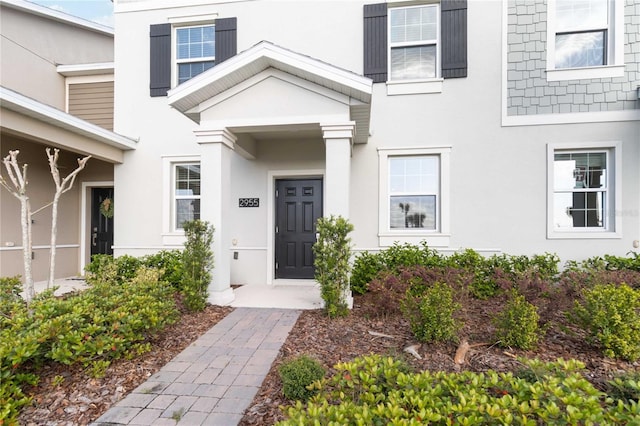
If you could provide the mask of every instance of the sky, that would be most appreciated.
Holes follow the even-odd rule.
[[[72,15],[96,22],[103,25],[113,27],[113,3],[109,0],[30,0],[31,2],[63,12]]]

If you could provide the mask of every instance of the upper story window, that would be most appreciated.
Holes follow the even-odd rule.
[[[149,88],[151,97],[157,97],[166,96],[169,90],[217,64],[218,65],[237,54],[237,21],[236,17],[222,18],[215,18],[215,26],[210,16],[205,20],[199,20],[197,23],[206,22],[211,22],[203,25],[196,25],[196,22],[186,23],[181,19],[179,25],[168,23],[152,24],[149,31],[150,39],[150,59]]]
[[[557,0],[556,7],[555,63],[555,69],[597,66],[606,65],[608,61],[607,55],[608,51],[607,46],[610,21],[608,7],[608,0]]]
[[[467,77],[467,0],[456,0],[437,3],[407,6],[405,1],[402,7],[395,7],[397,3],[387,3],[365,4],[363,10],[363,74],[375,83],[386,83],[388,95],[399,95],[423,93],[441,93],[444,79]]]
[[[619,77],[624,75],[624,0],[548,0],[547,45],[547,81]]]
[[[438,76],[439,59],[438,61],[439,19],[438,5],[425,5],[412,7],[394,8],[389,10],[389,58],[390,80],[412,80],[434,78]]]
[[[181,84],[199,74],[214,66],[215,62],[215,25],[204,25],[206,26],[184,27],[176,28],[175,47],[176,57],[177,83]]]

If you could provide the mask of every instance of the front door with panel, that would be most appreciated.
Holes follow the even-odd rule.
[[[314,279],[314,259],[312,247],[316,240],[316,220],[322,216],[322,179],[287,179],[276,181],[276,221],[275,256],[276,278],[293,279]]]
[[[113,251],[112,247],[114,242],[113,223],[113,188],[92,188],[91,193],[91,255],[100,254],[105,254],[112,255]]]

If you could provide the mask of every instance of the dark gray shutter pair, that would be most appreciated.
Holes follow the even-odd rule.
[[[167,92],[171,87],[171,24],[159,24],[150,26],[150,96],[154,97],[161,96],[166,96]],[[233,17],[231,18],[217,19],[215,22],[215,45],[216,65],[237,54],[237,18]]]
[[[458,78],[467,76],[467,0],[441,0],[441,38],[442,78]],[[364,5],[364,75],[372,79],[374,83],[387,81],[387,3]]]

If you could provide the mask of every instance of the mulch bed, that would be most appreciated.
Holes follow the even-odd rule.
[[[586,344],[582,335],[567,324],[564,316],[553,311],[554,306],[550,306],[540,315],[550,326],[543,340],[534,351],[507,350],[491,344],[491,337],[494,333],[491,317],[503,308],[505,299],[497,298],[485,300],[468,299],[459,313],[464,325],[459,335],[468,339],[470,344],[487,343],[473,348],[467,353],[465,366],[457,366],[453,360],[457,348],[457,344],[422,344],[418,350],[421,360],[402,351],[405,347],[419,343],[413,338],[408,322],[400,315],[391,315],[381,318],[374,316],[366,295],[356,297],[354,308],[348,317],[329,320],[322,310],[304,311],[289,335],[251,406],[246,412],[240,425],[269,425],[285,418],[280,407],[292,404],[282,396],[282,386],[277,369],[283,361],[303,354],[316,358],[330,371],[335,363],[349,361],[356,357],[373,353],[401,358],[409,363],[418,371],[439,371],[454,372],[462,369],[479,372],[491,369],[495,371],[515,371],[523,367],[515,357],[521,356],[549,361],[574,358],[586,363],[587,378],[598,387],[615,375],[627,371],[640,368],[640,363],[631,363],[604,358],[599,352]],[[394,337],[383,337],[372,335],[370,331],[390,335]]]
[[[515,356],[523,356],[551,361],[561,358],[575,358],[585,362],[587,369],[586,375],[598,388],[615,374],[640,368],[640,364],[607,359],[585,343],[583,335],[569,325],[561,314],[563,306],[549,304],[541,310],[541,318],[549,327],[543,340],[535,351],[506,350],[491,344],[494,329],[491,318],[504,306],[504,299],[496,298],[487,301],[471,299],[465,301],[459,315],[465,324],[459,335],[467,338],[470,344],[487,343],[470,350],[462,368],[453,362],[457,344],[421,344],[418,350],[421,361],[404,352],[403,348],[417,343],[413,337],[409,325],[401,315],[376,316],[370,300],[365,296],[356,296],[354,308],[348,317],[329,320],[322,310],[303,311],[282,348],[253,402],[241,421],[241,425],[270,425],[284,418],[280,407],[291,403],[282,396],[282,387],[278,374],[278,367],[284,360],[303,354],[317,358],[330,372],[332,366],[339,362],[348,361],[358,356],[374,353],[405,359],[417,370],[446,371],[458,371],[462,369],[474,371],[514,371],[521,367]],[[208,306],[203,313],[183,313],[181,320],[153,339],[151,352],[132,360],[121,359],[113,362],[103,379],[92,379],[82,367],[48,366],[43,370],[39,386],[26,390],[35,397],[33,404],[22,411],[19,421],[21,425],[83,425],[94,421],[111,406],[144,381],[233,309],[228,307]],[[65,378],[58,386],[52,382],[57,375]],[[373,336],[369,331],[389,335],[393,337]]]

